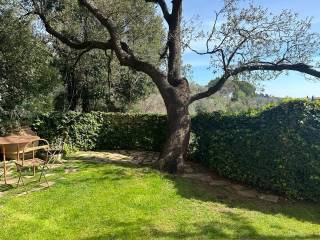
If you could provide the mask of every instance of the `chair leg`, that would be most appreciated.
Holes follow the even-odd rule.
[[[19,172],[19,178],[17,183],[17,187],[21,186],[20,185],[20,181],[21,181],[23,186],[25,187],[25,184],[23,178],[21,169],[17,172]]]
[[[49,184],[45,175],[45,169],[46,165],[43,165],[40,176],[39,181],[40,183],[41,181],[42,175],[45,180],[49,188]]]
[[[39,179],[39,183],[41,180],[43,174],[44,176],[44,165],[41,170],[41,173]]]
[[[54,164],[55,162],[56,161],[52,158],[50,158],[47,163],[48,164]]]
[[[20,182],[22,175],[20,170],[19,172],[19,178],[17,183],[17,187],[19,187]]]

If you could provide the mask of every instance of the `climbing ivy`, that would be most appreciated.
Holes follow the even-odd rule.
[[[92,150],[132,149],[137,150],[160,151],[165,140],[166,122],[166,116],[162,115],[140,114],[107,113],[99,112],[95,112],[82,114],[78,112],[69,112],[64,114],[55,112],[48,115],[39,116],[33,123],[33,129],[42,137],[54,142],[59,138],[63,138],[69,149]]]
[[[211,169],[216,171],[221,175],[237,181],[247,183],[264,190],[270,190],[293,198],[320,201],[320,102],[300,101],[289,101],[273,107],[271,106],[261,111],[250,112],[238,115],[224,115],[217,113],[199,115],[193,118],[192,129],[196,139],[193,145],[193,157]]]

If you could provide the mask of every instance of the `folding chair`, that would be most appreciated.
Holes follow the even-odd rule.
[[[49,186],[49,184],[46,178],[45,173],[46,169],[48,169],[47,162],[48,164],[49,158],[49,144],[47,140],[43,139],[39,139],[31,142],[25,145],[24,149],[20,152],[18,153],[18,158],[15,162],[15,163],[19,177],[18,181],[17,186],[18,187],[21,181],[24,186],[23,176],[22,175],[23,170],[32,168],[33,170],[33,176],[35,176],[36,168],[40,168],[41,172],[39,180],[40,183],[42,176],[43,176],[48,186]],[[40,155],[40,151],[45,152],[44,156]],[[20,153],[22,154],[22,160],[20,157]],[[37,153],[37,158],[36,156]],[[45,159],[40,159],[43,158]]]
[[[51,164],[55,164],[56,162],[57,161],[61,163],[61,161],[60,157],[62,156],[64,144],[64,140],[62,139],[58,139],[57,141],[51,144],[50,143],[50,147],[48,151],[49,157],[48,163]]]

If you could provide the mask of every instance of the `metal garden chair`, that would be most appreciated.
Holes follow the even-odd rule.
[[[44,139],[39,139],[26,144],[22,151],[20,151],[18,155],[18,159],[15,162],[16,167],[19,175],[19,179],[17,184],[17,188],[19,186],[20,182],[20,180],[24,186],[23,175],[23,170],[32,168],[33,170],[33,176],[35,176],[36,171],[37,167],[41,172],[39,180],[39,183],[43,177],[49,187],[49,184],[46,178],[45,173],[46,169],[48,169],[49,154],[50,147],[48,141]],[[20,154],[22,154],[22,158],[21,159]]]
[[[62,163],[62,157],[64,146],[64,141],[63,139],[59,139],[54,142],[55,143],[50,144],[50,147],[48,151],[49,157],[48,163],[51,164],[55,164],[57,162]]]

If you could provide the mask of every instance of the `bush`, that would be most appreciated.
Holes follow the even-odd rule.
[[[193,118],[192,129],[195,136],[195,150],[193,157],[220,174],[234,180],[250,184],[261,189],[274,191],[292,198],[320,201],[320,103],[305,101],[292,101],[283,103],[278,106],[266,109],[264,111],[247,113],[238,115],[202,114]]]
[[[42,137],[47,139],[51,142],[56,142],[58,138],[64,138],[69,149],[90,150],[105,150],[122,149],[135,150],[160,151],[165,141],[166,123],[166,116],[162,115],[140,114],[103,113],[99,112],[88,113],[84,114],[76,112],[69,112],[65,114],[59,113],[52,113],[48,115],[43,115],[37,118],[33,125],[33,129]]]
[[[237,115],[224,115],[217,113],[196,115],[192,120],[192,134],[194,139],[190,149],[192,157],[223,176],[258,187],[262,190],[270,190],[287,196],[291,198],[320,201],[320,103],[305,101],[290,101],[277,106],[269,107],[260,112],[255,111]],[[162,115],[109,113],[96,112],[84,114],[75,112],[70,112],[65,114],[55,113],[40,116],[33,124],[33,129],[42,137],[47,139],[51,142],[55,142],[57,138],[65,138],[68,151],[73,149],[86,150],[107,150],[118,149],[160,151],[164,143],[166,134],[166,116]]]

